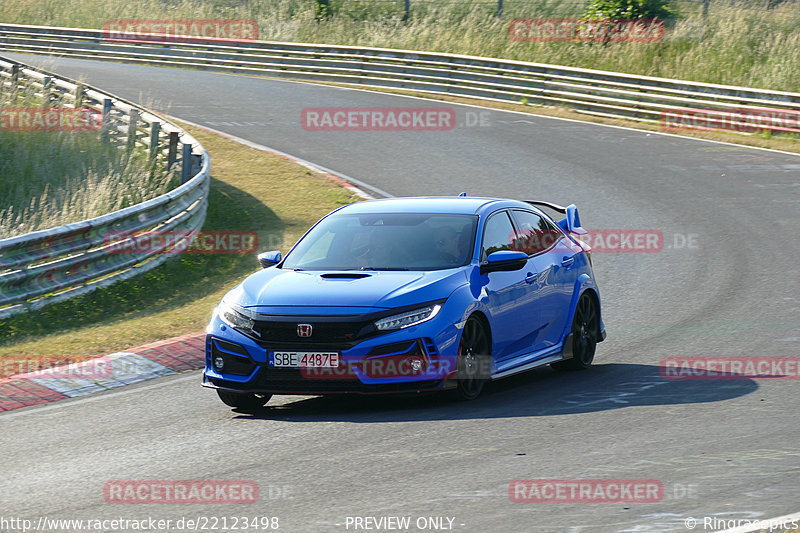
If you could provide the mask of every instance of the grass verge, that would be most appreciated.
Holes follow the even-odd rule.
[[[73,360],[119,351],[150,342],[201,330],[205,327],[213,308],[226,291],[259,267],[252,254],[183,254],[146,273],[85,296],[0,320],[0,356],[69,356]],[[207,219],[203,230],[238,230],[257,231],[260,249],[280,249],[285,252],[309,226],[334,208],[358,200],[356,196],[332,181],[280,156],[257,150],[199,128],[185,126],[210,153],[212,162],[212,179]]]

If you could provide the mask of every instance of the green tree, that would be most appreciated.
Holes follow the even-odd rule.
[[[669,5],[669,0],[593,0],[582,13],[582,18],[589,19],[639,19],[637,18],[667,20],[675,18],[676,15]]]
[[[331,14],[332,10],[331,9],[330,0],[316,0],[315,14],[318,21],[324,19],[328,18]]]

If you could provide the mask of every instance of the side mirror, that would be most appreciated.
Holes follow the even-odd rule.
[[[514,271],[522,269],[527,263],[528,259],[528,255],[522,251],[500,250],[489,254],[485,263],[481,264],[480,269],[480,274],[485,274],[497,271]]]
[[[276,264],[280,262],[282,258],[281,252],[276,250],[274,251],[270,251],[262,252],[257,255],[257,258],[262,268],[267,268]]]

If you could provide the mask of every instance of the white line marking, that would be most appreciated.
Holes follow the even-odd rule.
[[[525,116],[559,120],[626,130],[649,134],[654,134],[683,139],[707,142],[778,153],[787,155],[800,156],[800,153],[790,152],[774,149],[745,145],[727,141],[714,140],[652,130],[644,130],[629,126],[624,126],[587,121],[571,118],[554,116],[523,111],[501,109],[475,104],[460,103],[429,97],[424,97],[391,93],[363,88],[342,87],[320,83],[305,82],[272,78],[266,77],[273,80],[310,85],[321,85],[334,88],[375,93],[434,102],[444,102],[451,105],[478,108],[503,113],[511,113]],[[489,100],[493,102],[513,104],[518,103],[510,100]],[[455,94],[443,94],[442,96],[469,98],[469,96],[463,96]],[[265,77],[261,76],[246,76],[250,77]]]
[[[253,78],[315,86],[323,86],[337,89],[368,92],[374,94],[380,94],[440,103],[444,102],[451,105],[484,109],[504,113],[511,113],[531,117],[559,120],[626,130],[649,134],[653,134],[685,139],[759,150],[795,156],[800,156],[800,153],[790,152],[774,149],[739,144],[734,142],[714,140],[652,130],[644,130],[629,126],[623,126],[548,115],[531,112],[501,109],[475,104],[459,103],[435,98],[384,92],[376,89],[345,87],[331,85],[321,82],[307,82],[263,75],[235,74],[223,72],[221,75]],[[500,103],[519,104],[511,100],[499,100],[487,99],[490,101]],[[442,94],[442,96],[469,98],[470,97],[454,94]],[[217,73],[210,70],[204,70],[200,72]]]

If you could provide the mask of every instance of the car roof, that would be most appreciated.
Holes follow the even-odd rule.
[[[469,214],[473,215],[480,214],[488,210],[493,211],[497,208],[512,207],[531,209],[531,205],[521,201],[492,198],[449,196],[440,196],[438,197],[399,197],[371,200],[351,204],[338,210],[337,214],[399,213]]]

